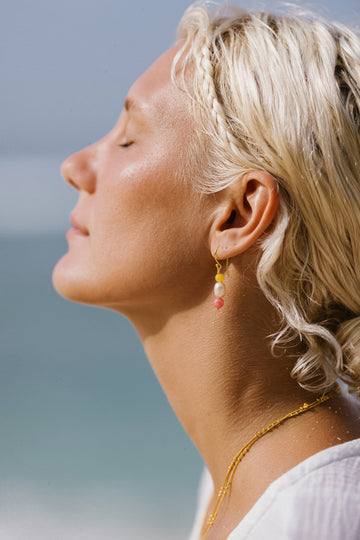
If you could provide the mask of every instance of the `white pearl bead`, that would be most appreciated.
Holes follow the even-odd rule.
[[[216,297],[223,297],[225,294],[225,287],[222,283],[218,282],[217,282],[214,287],[214,293]]]

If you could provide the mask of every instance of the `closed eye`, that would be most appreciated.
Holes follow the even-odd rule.
[[[132,145],[134,143],[131,141],[118,145],[121,147],[126,148]]]

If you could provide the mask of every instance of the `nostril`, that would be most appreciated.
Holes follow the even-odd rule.
[[[78,186],[74,183],[76,182],[74,182],[70,179],[66,179],[69,184],[76,189],[78,189]]]

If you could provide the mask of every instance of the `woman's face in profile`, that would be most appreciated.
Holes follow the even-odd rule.
[[[71,215],[72,228],[67,234],[69,249],[56,265],[53,276],[54,285],[59,293],[72,300],[110,307],[124,311],[158,301],[160,306],[164,295],[181,293],[181,276],[193,270],[196,257],[200,252],[208,249],[203,238],[208,222],[204,213],[206,205],[191,183],[191,173],[184,179],[178,177],[183,167],[183,160],[193,133],[193,123],[184,95],[171,81],[171,65],[177,50],[176,45],[160,57],[130,88],[123,112],[113,130],[97,143],[71,156],[63,163],[62,172],[66,180],[80,191],[78,202]]]

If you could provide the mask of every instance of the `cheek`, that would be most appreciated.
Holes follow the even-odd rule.
[[[181,220],[181,216],[184,210],[182,196],[183,187],[175,179],[175,169],[172,162],[167,160],[166,167],[162,162],[162,156],[155,153],[155,155],[150,155],[140,161],[136,156],[131,158],[135,163],[126,167],[106,169],[99,180],[94,197],[94,205],[92,211],[92,235],[100,240],[105,237],[113,240],[127,238],[126,250],[131,249],[132,245],[131,240],[150,239],[159,241],[158,234],[172,221]],[[119,245],[120,249],[124,249],[125,245]]]
[[[123,286],[132,295],[155,290],[159,287],[173,283],[184,270],[188,259],[195,260],[190,251],[196,251],[196,244],[204,245],[204,239],[197,221],[198,212],[193,209],[197,199],[193,191],[176,178],[175,167],[168,161],[166,166],[151,159],[153,166],[137,165],[128,169],[118,176],[116,184],[99,186],[95,194],[91,240],[93,263],[100,273],[102,268],[107,278],[107,286],[113,286],[119,291]]]

